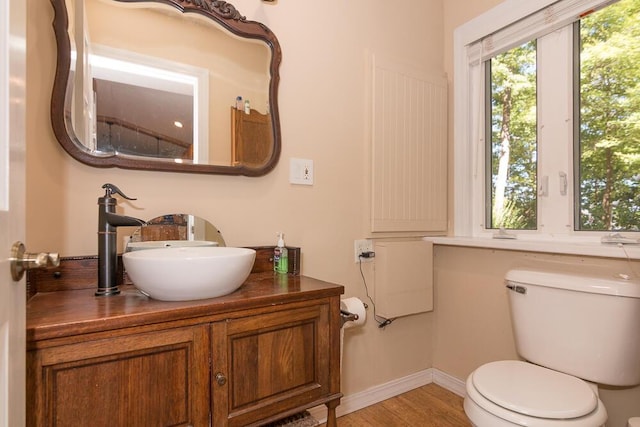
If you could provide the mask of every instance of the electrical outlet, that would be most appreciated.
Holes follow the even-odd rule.
[[[354,248],[355,262],[358,263],[361,261],[364,262],[372,262],[374,258],[373,257],[369,258],[360,258],[360,254],[367,252],[374,252],[374,248],[373,241],[369,239],[354,240]]]

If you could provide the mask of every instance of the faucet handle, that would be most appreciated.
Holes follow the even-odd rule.
[[[138,200],[135,198],[131,198],[125,195],[119,188],[114,185],[109,183],[106,183],[101,187],[106,190],[105,193],[105,197],[111,197],[112,194],[115,193],[128,200]]]

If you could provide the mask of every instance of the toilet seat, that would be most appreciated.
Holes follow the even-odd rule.
[[[580,417],[588,414],[595,410],[598,404],[597,397],[587,383],[578,378],[529,363],[512,360],[487,363],[477,369],[474,374],[473,380],[475,388],[484,397],[502,407],[522,414],[541,418],[568,419]]]
[[[483,421],[475,425],[518,425],[532,427],[595,427],[604,425],[607,418],[606,410],[594,391],[585,381],[565,374],[525,362],[509,360],[489,363],[480,367],[470,375],[467,381],[467,398],[465,402],[465,410],[472,422],[476,418]],[[496,417],[500,419],[500,423],[494,419],[487,423],[486,419]]]

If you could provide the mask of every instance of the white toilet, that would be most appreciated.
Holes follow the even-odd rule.
[[[607,419],[606,409],[598,397],[597,383],[615,386],[631,386],[640,384],[640,280],[609,272],[596,271],[585,267],[582,272],[512,270],[507,273],[506,279],[517,351],[526,361],[507,360],[488,363],[475,370],[467,379],[464,409],[472,424],[477,427],[525,426],[530,427],[602,427]]]

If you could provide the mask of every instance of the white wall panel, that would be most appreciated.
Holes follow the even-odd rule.
[[[389,319],[433,310],[433,243],[422,240],[417,241],[389,242],[380,242],[375,244],[376,261],[374,278],[375,302],[376,314],[384,318]]]
[[[436,77],[401,64],[382,60],[376,57],[373,61],[372,174],[372,232],[399,232],[446,231],[447,219],[447,148],[447,85],[445,77]]]

